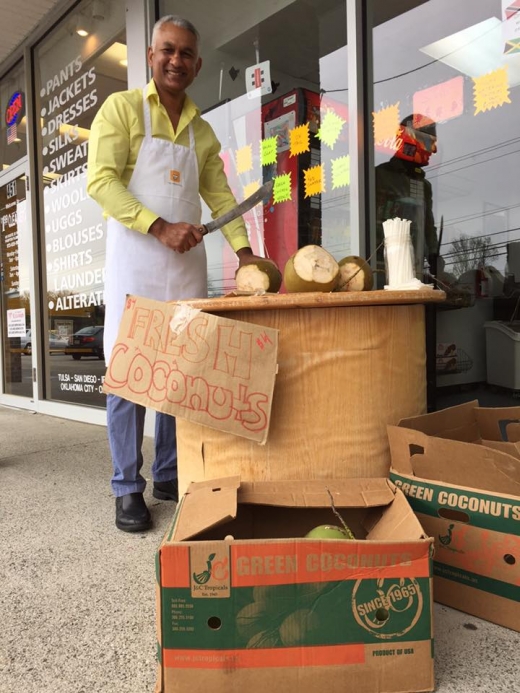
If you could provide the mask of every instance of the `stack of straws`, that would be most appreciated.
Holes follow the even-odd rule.
[[[384,287],[391,290],[404,289],[418,289],[426,286],[416,278],[414,268],[414,254],[410,231],[411,221],[405,219],[396,218],[383,221],[385,256],[386,271],[388,284]]]

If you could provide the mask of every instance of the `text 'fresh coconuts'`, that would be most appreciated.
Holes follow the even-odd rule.
[[[269,292],[270,293],[277,293],[281,286],[282,280],[282,276],[281,272],[275,263],[267,259],[261,259],[254,262],[243,265],[236,270],[235,279],[237,290],[246,292],[259,293]]]
[[[289,258],[284,268],[284,273],[283,277],[286,290],[290,293],[301,292],[312,292],[316,291],[329,292],[335,289],[339,275],[339,265],[332,255],[320,246],[308,245],[301,248]]]
[[[361,257],[352,255],[344,258],[339,261],[339,277],[336,289],[338,291],[370,291],[373,287],[373,272],[367,261]]]
[[[327,539],[354,540],[355,538],[350,529],[333,525],[321,525],[312,529],[306,534],[306,538],[323,539]]]

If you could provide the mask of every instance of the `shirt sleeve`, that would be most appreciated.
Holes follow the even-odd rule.
[[[199,193],[212,212],[212,218],[216,218],[236,206],[237,202],[229,186],[224,170],[224,165],[220,155],[220,144],[212,130],[208,125],[211,135],[211,143],[199,177],[200,181]],[[250,247],[250,243],[243,219],[241,217],[226,225],[222,230],[223,234],[235,252],[245,247]]]
[[[146,234],[150,226],[159,216],[139,202],[127,189],[124,177],[128,165],[131,148],[131,132],[139,129],[135,110],[122,94],[117,93],[108,97],[96,115],[92,124],[89,140],[87,176],[87,192],[102,208],[105,215],[112,217],[127,227]]]

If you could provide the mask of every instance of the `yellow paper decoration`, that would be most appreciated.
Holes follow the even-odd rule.
[[[321,126],[316,135],[322,142],[326,144],[332,149],[340,134],[342,128],[346,121],[335,113],[332,109],[329,109],[321,121]]]
[[[253,167],[252,145],[247,145],[237,150],[236,155],[236,161],[237,173],[242,173],[250,171]]]
[[[474,115],[499,107],[506,103],[511,103],[509,96],[509,90],[507,70],[507,65],[481,77],[473,78],[474,86],[474,96],[475,108]]]
[[[373,117],[374,139],[376,144],[394,140],[399,127],[399,110],[400,102],[398,102],[379,111],[372,113]]]
[[[350,186],[350,156],[346,155],[338,158],[331,161],[332,171],[332,188],[335,189],[342,187]]]
[[[310,147],[310,137],[309,122],[296,127],[290,131],[290,156],[294,156],[309,151]]]
[[[323,165],[320,164],[304,171],[305,196],[306,198],[324,192],[324,172]]]
[[[291,200],[292,195],[291,186],[291,172],[274,177],[273,200],[274,204],[286,201]]]
[[[273,137],[267,138],[261,141],[261,163],[263,166],[272,164],[276,163],[277,157],[277,137],[275,136]]]
[[[243,191],[244,195],[244,199],[246,199],[259,189],[260,185],[260,181],[256,180],[244,186]]]

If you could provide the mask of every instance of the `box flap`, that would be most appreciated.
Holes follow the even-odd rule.
[[[475,413],[476,421],[479,427],[480,437],[487,440],[517,442],[520,438],[520,407],[508,407],[500,408],[476,408]]]
[[[482,445],[495,449],[520,459],[520,447],[517,443],[511,442],[507,442],[491,440],[481,440]]]
[[[181,502],[182,504],[170,540],[175,541],[182,541],[195,536],[211,528],[230,521],[236,517],[237,511],[237,490],[240,485],[240,477],[237,476],[191,483]]]
[[[335,507],[357,507],[364,508],[389,505],[394,499],[395,489],[389,480],[383,478],[363,479],[352,479],[290,480],[267,482],[243,482],[239,488],[238,497],[240,503],[271,505],[290,507],[327,507],[331,505],[330,491]]]
[[[411,475],[414,473],[411,461],[412,455],[417,452],[423,453],[428,443],[428,436],[420,431],[404,428],[397,426],[387,425],[387,433],[389,441],[392,467],[398,472]]]
[[[450,441],[438,438],[430,438],[424,454],[414,454],[411,458],[413,473],[420,478],[500,493],[520,495],[520,461],[505,453],[480,445],[455,441]]]
[[[398,422],[398,426],[423,432],[430,436],[447,437],[460,440],[475,440],[479,438],[479,434],[475,432],[473,439],[468,437],[468,431],[475,431],[475,411],[478,407],[478,400],[473,401],[431,413],[415,417],[411,417],[402,419]]]
[[[384,512],[381,518],[367,533],[366,539],[376,541],[386,541],[391,537],[392,541],[400,541],[421,540],[428,537],[416,516],[412,510],[404,494],[400,489],[396,489],[394,501],[390,507]]]

